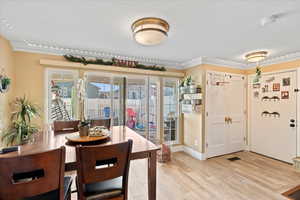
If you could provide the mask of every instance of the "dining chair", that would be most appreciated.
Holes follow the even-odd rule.
[[[108,129],[110,129],[111,121],[111,119],[94,119],[90,121],[90,127],[101,126],[103,126],[107,128]]]
[[[76,180],[77,182],[78,200],[127,200],[128,192],[128,177],[130,162],[129,158],[132,150],[132,139],[127,142],[105,146],[80,146],[76,147],[77,171],[77,176]]]
[[[72,120],[68,121],[55,121],[53,122],[53,126],[54,134],[59,134],[68,133],[77,132],[78,130],[78,126],[80,121],[78,120]]]
[[[65,147],[57,149],[33,154],[17,156],[14,157],[0,158],[0,200],[55,200],[71,200],[71,187],[72,181],[71,177],[64,177],[65,165]]]

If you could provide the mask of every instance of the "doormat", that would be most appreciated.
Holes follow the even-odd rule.
[[[283,193],[281,194],[284,196],[290,199],[295,200],[300,200],[300,186],[298,186],[294,188]]]
[[[227,160],[231,161],[234,162],[232,161],[242,160],[238,157],[230,157],[232,158],[228,158]]]

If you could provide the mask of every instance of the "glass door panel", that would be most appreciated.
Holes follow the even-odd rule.
[[[48,96],[47,101],[48,107],[47,111],[48,115],[48,123],[52,123],[53,121],[60,120],[72,120],[76,118],[77,106],[76,89],[75,87],[77,79],[77,74],[73,71],[69,70],[65,70],[47,69],[48,81]]]
[[[163,109],[164,115],[163,113],[164,127],[164,141],[167,143],[174,143],[178,142],[178,126],[179,116],[178,95],[178,80],[176,79],[169,79],[165,78],[163,81]]]
[[[112,103],[113,107],[112,118],[113,123],[112,121],[113,126],[119,126],[124,125],[125,120],[124,117],[125,117],[124,113],[125,107],[124,109],[125,103],[125,78],[123,77],[113,77],[112,88]]]
[[[147,109],[148,104],[147,81],[148,80],[145,76],[144,78],[131,76],[126,79],[126,109],[125,113],[126,117],[126,126],[134,130],[144,137],[147,137],[148,127],[148,118],[147,113],[148,107]]]
[[[103,76],[95,74],[89,74],[87,75],[86,92],[86,104],[85,102],[86,107],[85,110],[87,119],[109,119],[111,116],[111,112],[112,108],[111,103],[111,77],[107,76]]]
[[[156,144],[159,144],[160,140],[159,131],[160,133],[160,123],[159,119],[160,115],[159,93],[159,89],[160,85],[159,78],[150,77],[149,80],[149,135],[149,140]]]

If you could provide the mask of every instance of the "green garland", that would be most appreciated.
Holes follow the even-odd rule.
[[[89,64],[104,65],[108,65],[113,66],[111,65],[115,65],[118,63],[113,62],[114,58],[113,59],[109,61],[105,61],[102,59],[97,59],[99,58],[93,59],[87,59],[84,57],[78,57],[70,55],[64,55],[64,58],[69,61],[71,62],[75,62],[84,64],[85,65]],[[136,65],[132,67],[126,66],[124,67],[132,68],[148,70],[161,71],[166,71],[166,69],[167,68],[154,65],[152,66],[148,66],[141,64],[137,63]],[[123,67],[125,66],[120,66]]]

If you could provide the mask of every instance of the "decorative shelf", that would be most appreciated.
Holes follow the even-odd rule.
[[[40,62],[41,65],[51,66],[67,68],[91,70],[100,70],[112,72],[132,73],[137,74],[152,75],[161,76],[176,77],[180,78],[184,77],[184,73],[183,72],[165,71],[158,71],[139,69],[131,68],[114,66],[104,65],[89,64],[85,65],[81,63],[77,63],[73,62],[59,60],[41,59]]]

